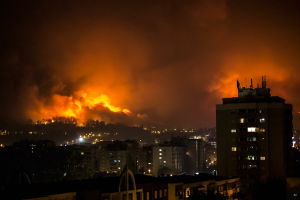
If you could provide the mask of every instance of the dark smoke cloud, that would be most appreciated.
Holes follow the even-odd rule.
[[[133,1],[29,1],[2,1],[0,8],[0,20],[2,32],[0,32],[1,56],[0,94],[1,120],[20,121],[30,118],[43,116],[42,108],[50,110],[58,104],[67,104],[70,99],[56,100],[55,95],[77,98],[76,93],[80,91],[107,95],[111,101],[111,105],[131,110],[133,114],[115,113],[100,105],[93,108],[85,108],[84,119],[99,117],[107,121],[131,124],[150,123],[158,123],[175,127],[202,127],[215,125],[215,104],[221,103],[222,97],[236,96],[235,82],[237,77],[243,80],[253,78],[257,83],[262,75],[266,75],[273,94],[281,96],[294,105],[295,112],[299,111],[298,95],[296,91],[300,85],[298,80],[299,70],[299,2],[293,1],[286,3],[274,1],[272,5],[259,1],[219,1],[151,1],[147,2]]]

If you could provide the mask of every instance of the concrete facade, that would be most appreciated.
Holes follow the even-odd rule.
[[[153,176],[159,176],[160,174],[161,173],[166,175],[167,174],[179,174],[184,173],[185,167],[184,169],[185,163],[185,156],[186,154],[185,147],[179,146],[172,145],[168,146],[165,146],[153,147]]]
[[[216,105],[217,149],[218,150],[217,159],[217,175],[228,177],[240,177],[243,185],[246,188],[259,181],[263,182],[269,179],[284,179],[287,175],[289,153],[291,149],[292,127],[292,105],[286,104],[284,99],[275,96],[271,97],[269,88],[259,88],[255,89],[251,88],[238,88],[239,97],[229,98],[222,99],[224,104]]]

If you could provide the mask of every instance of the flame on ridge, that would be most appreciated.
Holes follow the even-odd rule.
[[[74,95],[70,97],[56,94],[52,96],[52,104],[45,106],[41,103],[39,113],[31,113],[32,116],[36,116],[33,118],[38,120],[45,119],[49,119],[57,117],[75,118],[80,125],[90,119],[94,119],[101,120],[101,116],[88,116],[91,118],[87,118],[86,111],[89,110],[95,110],[103,108],[107,108],[111,112],[129,115],[132,113],[129,109],[123,109],[119,107],[111,105],[109,97],[104,94],[102,94],[99,96],[86,93],[82,91],[74,92]]]

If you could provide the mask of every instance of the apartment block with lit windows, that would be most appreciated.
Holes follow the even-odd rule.
[[[143,146],[140,150],[138,161],[138,166],[140,170],[141,173],[142,171],[142,174],[152,175],[153,171],[153,153],[152,146]]]
[[[241,179],[242,187],[248,187],[257,182],[275,178],[279,179],[283,179],[287,176],[289,161],[289,157],[291,149],[292,129],[292,104],[285,104],[285,99],[277,96],[271,96],[269,88],[266,88],[266,83],[263,78],[262,86],[254,89],[251,84],[250,88],[240,88],[238,82],[238,97],[228,98],[223,98],[223,104],[216,105],[217,150],[218,151],[217,158],[217,176],[238,177]]]
[[[157,147],[153,147],[153,176],[159,176],[162,174],[166,175],[169,174],[181,174],[185,172],[185,166],[186,148],[182,146],[171,144],[161,145]]]
[[[105,147],[100,149],[99,151],[100,163],[100,168],[99,166],[100,172],[102,172],[120,174],[123,170],[128,162],[129,156],[128,158],[129,153],[127,144],[121,141],[115,141],[112,143],[108,143]]]

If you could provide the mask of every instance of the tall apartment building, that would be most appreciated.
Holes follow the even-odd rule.
[[[91,164],[91,168],[96,172],[98,172],[100,171],[99,156],[99,147],[90,143],[82,143],[78,144],[75,144],[71,146],[68,146],[68,148],[70,148],[74,151],[75,151],[79,152],[81,156],[84,156],[89,158]]]
[[[217,175],[228,177],[240,177],[242,182],[242,186],[247,187],[258,181],[263,181],[275,178],[284,179],[287,175],[288,164],[291,147],[292,129],[292,104],[285,104],[285,99],[277,96],[271,96],[269,88],[266,88],[266,81],[264,76],[261,87],[253,88],[251,79],[250,88],[241,88],[239,82],[237,82],[238,90],[238,97],[228,98],[223,98],[223,104],[216,105],[217,150]]]
[[[188,174],[192,175],[198,172],[198,173],[205,169],[206,165],[205,158],[205,142],[201,139],[197,139],[181,137],[172,137],[171,143],[175,144],[180,145],[185,147],[186,152],[185,165],[185,170],[186,174]]]
[[[139,148],[139,144],[137,141],[133,140],[128,140],[124,141],[104,141],[97,143],[97,144],[99,151],[99,171],[102,172],[113,173],[120,174],[126,165],[131,168],[134,172],[135,174],[136,170],[135,168],[138,162]]]
[[[180,174],[184,172],[185,172],[185,158],[186,152],[185,147],[177,145],[171,144],[165,144],[157,147],[153,147],[153,176],[158,176],[161,174]]]
[[[146,174],[148,175],[152,174],[153,170],[153,153],[152,146],[143,146],[140,150],[138,161],[138,165],[139,169],[142,174]]]
[[[99,153],[100,159],[100,164],[99,171],[103,172],[121,174],[121,173],[128,162],[128,156],[129,152],[127,146],[124,142],[119,141],[115,141],[115,142],[106,145],[106,147],[100,149]]]

